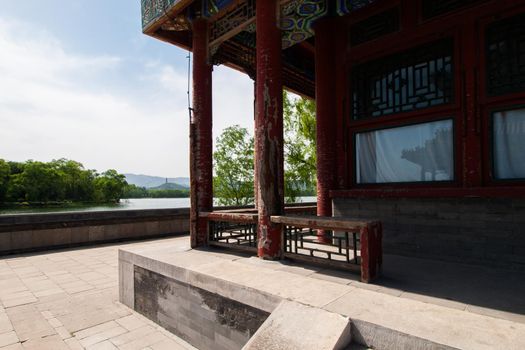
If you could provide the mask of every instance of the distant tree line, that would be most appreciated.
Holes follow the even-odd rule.
[[[186,198],[190,196],[189,189],[148,189],[144,187],[139,187],[135,185],[130,184],[126,186],[122,199],[123,198]]]
[[[70,202],[119,202],[127,186],[125,176],[111,169],[99,174],[94,170],[85,169],[81,163],[72,160],[62,159],[45,162],[29,160],[25,162],[13,162],[0,159],[0,204],[25,202],[33,203]]]

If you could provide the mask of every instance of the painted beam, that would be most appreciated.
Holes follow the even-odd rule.
[[[279,7],[280,19],[278,23],[281,30],[282,40],[282,49],[285,49],[314,36],[314,23],[327,15],[331,15],[328,1],[324,0],[279,0]],[[216,47],[253,25],[255,21],[254,0],[241,1],[234,7],[230,7],[222,13],[214,12],[213,33],[210,43],[211,47]],[[355,10],[367,6],[375,0],[340,0],[335,3],[335,10],[333,14],[343,16]]]
[[[204,0],[202,7],[203,17],[208,17],[212,22],[212,34],[210,38],[211,47],[215,48],[236,35],[254,25],[255,19],[255,0]],[[280,18],[279,25],[282,31],[282,48],[285,49],[314,36],[313,25],[317,20],[329,14],[329,8],[327,0],[279,0]],[[142,24],[143,32],[152,36],[164,23],[171,20],[187,7],[195,0],[141,0],[142,18]],[[335,14],[342,16],[368,5],[376,0],[337,0],[335,4]]]
[[[169,20],[175,16],[195,0],[141,0],[141,8],[142,28],[144,33],[148,34],[152,34],[159,28],[160,28],[165,21]]]

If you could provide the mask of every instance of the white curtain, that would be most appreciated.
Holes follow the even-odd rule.
[[[494,143],[494,170],[496,179],[514,179],[525,178],[525,109],[519,109],[517,110],[505,111],[494,113],[494,123],[493,127]]]
[[[358,183],[384,183],[407,182],[436,181],[445,181],[452,180],[454,171],[453,162],[453,120],[440,121],[356,134],[356,174]]]

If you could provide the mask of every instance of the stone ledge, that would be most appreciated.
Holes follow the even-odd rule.
[[[189,232],[189,209],[156,209],[154,210],[130,210],[107,212],[63,213],[16,215],[0,216],[0,254],[15,254],[96,244],[118,242],[126,240],[133,240],[164,237]]]
[[[189,208],[178,208],[176,209],[156,209],[134,210],[92,211],[94,212],[69,212],[53,213],[0,215],[0,232],[8,232],[28,230],[36,230],[40,229],[89,226],[104,225],[152,221],[156,221],[171,220],[179,218],[189,218]]]
[[[348,317],[352,320],[352,332],[355,341],[376,349],[450,349],[454,348],[469,349],[492,349],[496,348],[517,349],[525,349],[525,339],[520,335],[525,334],[525,324],[469,313],[469,312],[381,293],[352,286],[318,279],[283,270],[277,262],[258,261],[254,263],[242,256],[218,253],[214,251],[183,249],[162,244],[139,248],[131,248],[119,251],[123,262],[165,275],[192,285],[266,311],[273,311],[282,300],[288,300],[319,308]],[[128,285],[124,294],[121,289],[121,301],[133,300],[133,287]]]

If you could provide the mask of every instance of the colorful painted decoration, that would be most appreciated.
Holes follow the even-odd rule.
[[[329,14],[328,0],[295,0],[283,6],[282,11],[281,28],[283,31],[283,49],[287,48],[305,40],[314,35],[313,28],[315,21]],[[336,14],[342,16],[365,6],[376,0],[337,0],[335,10]]]
[[[338,15],[342,16],[351,13],[351,12],[364,7],[376,1],[377,0],[337,0],[336,3],[336,11]]]
[[[164,14],[168,10],[177,3],[178,3],[182,0],[141,0],[142,16],[142,27],[143,29],[147,27],[156,20]]]
[[[206,0],[202,2],[202,6],[203,6],[202,12],[205,17],[210,17],[216,14],[221,10],[230,4],[234,0]]]
[[[283,41],[282,46],[284,50],[315,35],[312,28],[315,21],[329,14],[328,0],[291,0],[282,5],[281,10],[281,19],[280,26],[283,32]],[[143,28],[147,27],[172,7],[182,0],[141,0],[142,4],[142,18]],[[235,18],[227,17],[223,19],[223,24],[218,29],[221,33],[230,30],[230,27],[239,25],[238,15],[249,15],[253,17],[255,4],[254,0],[239,3],[240,8],[248,8],[253,7],[252,10],[235,11],[231,11]],[[377,0],[335,0],[335,7],[333,15],[345,15],[365,6]],[[233,0],[204,0],[202,3],[202,12],[204,16],[211,17],[217,14],[233,2]]]
[[[293,1],[283,12],[280,25],[283,32],[283,48],[287,48],[314,35],[312,28],[314,22],[327,14],[327,7],[326,0],[303,0],[301,1]],[[287,15],[286,12],[290,12]]]

